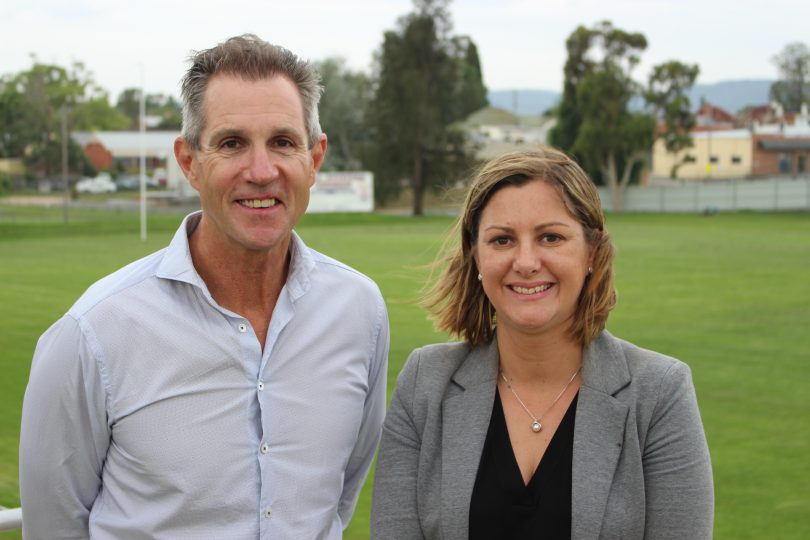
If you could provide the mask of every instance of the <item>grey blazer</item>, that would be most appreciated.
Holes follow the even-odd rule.
[[[572,539],[663,539],[698,540],[712,538],[714,503],[711,464],[689,368],[678,360],[639,348],[604,331],[585,351],[581,385],[576,413],[572,473]],[[467,540],[471,496],[494,401],[499,358],[495,339],[489,344],[474,348],[462,343],[432,345],[414,351],[402,371],[385,420],[375,475],[370,538],[382,540],[418,539]]]

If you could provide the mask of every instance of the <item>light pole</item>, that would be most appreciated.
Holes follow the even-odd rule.
[[[61,155],[62,177],[64,188],[63,213],[63,221],[66,226],[69,220],[70,190],[68,172],[68,147],[67,142],[68,132],[67,123],[68,109],[65,104],[60,108],[61,118]]]
[[[141,84],[139,110],[140,152],[139,164],[140,172],[140,237],[142,241],[147,241],[147,225],[146,202],[146,174],[145,155],[146,151],[145,132],[145,94],[144,71],[143,64],[140,65],[141,79]]]

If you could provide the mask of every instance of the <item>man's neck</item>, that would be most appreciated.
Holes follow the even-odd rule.
[[[190,250],[194,267],[205,283],[214,300],[221,306],[246,318],[251,324],[263,349],[271,316],[286,280],[290,265],[289,242],[277,250],[265,252],[248,250],[241,247],[226,243],[210,242],[202,238],[201,232],[198,227],[189,238]]]

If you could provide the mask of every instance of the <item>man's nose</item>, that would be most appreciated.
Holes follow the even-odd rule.
[[[248,156],[249,162],[247,166],[248,178],[251,182],[258,183],[267,183],[277,179],[279,172],[278,156],[276,156],[268,149],[264,147],[254,147]]]

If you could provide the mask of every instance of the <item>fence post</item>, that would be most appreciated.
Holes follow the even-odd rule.
[[[774,186],[774,211],[778,211],[779,186],[779,179],[777,178],[773,180]]]
[[[16,530],[22,527],[22,513],[21,508],[7,509],[0,507],[0,531]]]
[[[737,207],[737,179],[735,178],[736,179],[732,179],[732,211],[736,211]]]

